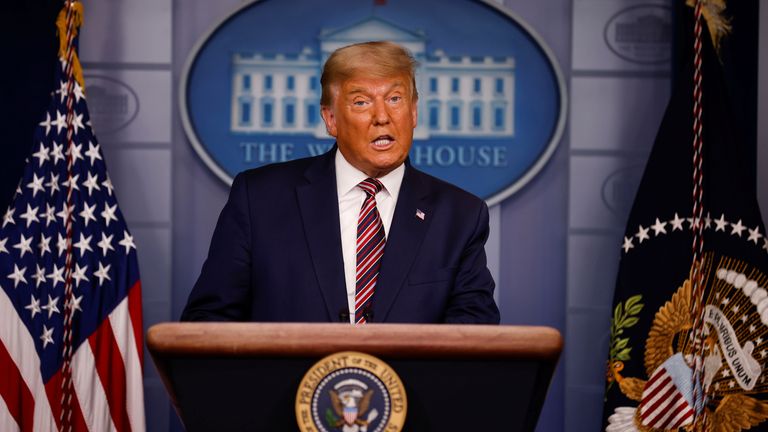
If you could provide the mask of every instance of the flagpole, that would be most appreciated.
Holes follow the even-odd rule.
[[[72,267],[73,263],[72,254],[72,223],[73,219],[72,210],[72,197],[75,184],[73,180],[73,159],[74,133],[73,129],[74,113],[74,87],[75,83],[74,74],[74,20],[76,13],[75,6],[76,0],[66,0],[65,4],[66,12],[66,34],[59,37],[66,37],[66,49],[65,53],[66,63],[65,75],[67,82],[66,106],[67,154],[67,179],[68,188],[64,211],[66,215],[65,230],[66,239],[64,305],[63,341],[62,390],[61,398],[60,431],[69,432],[73,428],[71,423],[73,390],[71,365],[72,357],[72,318],[73,314],[72,301],[73,294],[72,285]]]
[[[692,289],[691,314],[692,312],[693,361],[694,419],[693,424],[695,429],[704,430],[706,423],[706,412],[703,408],[706,400],[702,379],[703,367],[703,315],[704,291],[703,275],[700,261],[703,255],[704,238],[703,233],[704,220],[703,215],[703,183],[702,90],[701,50],[702,46],[702,0],[696,0],[695,3],[693,97],[693,172],[692,255],[691,275]]]

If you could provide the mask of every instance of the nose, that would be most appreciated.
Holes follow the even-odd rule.
[[[388,124],[390,120],[390,116],[385,101],[381,100],[376,100],[373,105],[373,121],[374,125],[383,125]]]

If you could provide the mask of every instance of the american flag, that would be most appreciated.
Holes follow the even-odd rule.
[[[0,431],[44,431],[55,430],[128,431],[145,429],[142,380],[143,354],[141,291],[135,244],[119,208],[100,147],[92,131],[83,88],[78,84],[69,87],[64,70],[66,63],[62,58],[57,73],[60,88],[54,92],[49,106],[34,134],[34,145],[12,202],[2,218],[0,230],[0,367]],[[71,369],[64,368],[64,325],[67,254],[71,254]],[[62,421],[62,396],[69,393],[62,388],[62,378],[71,370],[72,395]],[[72,140],[67,140],[67,96],[72,96]],[[71,213],[71,240],[68,247],[66,221]],[[72,160],[71,179],[68,173],[68,157]],[[67,196],[71,184],[70,206]]]

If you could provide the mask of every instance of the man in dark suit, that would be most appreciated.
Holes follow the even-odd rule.
[[[493,299],[494,282],[486,266],[485,243],[488,236],[488,208],[482,200],[454,186],[414,169],[407,159],[417,121],[417,94],[414,76],[415,61],[404,48],[389,42],[371,42],[344,47],[331,54],[324,67],[322,78],[322,116],[329,134],[337,139],[336,146],[324,155],[253,169],[237,175],[213,235],[209,255],[182,315],[182,320],[213,321],[249,321],[467,323],[499,323],[499,313]]]

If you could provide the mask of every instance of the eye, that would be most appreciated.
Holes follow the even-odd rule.
[[[391,102],[396,103],[401,101],[402,100],[402,96],[396,95],[398,96],[392,96],[390,99]]]
[[[354,102],[353,100],[353,105],[356,106],[361,107],[366,105],[368,103],[364,100],[355,100]]]

